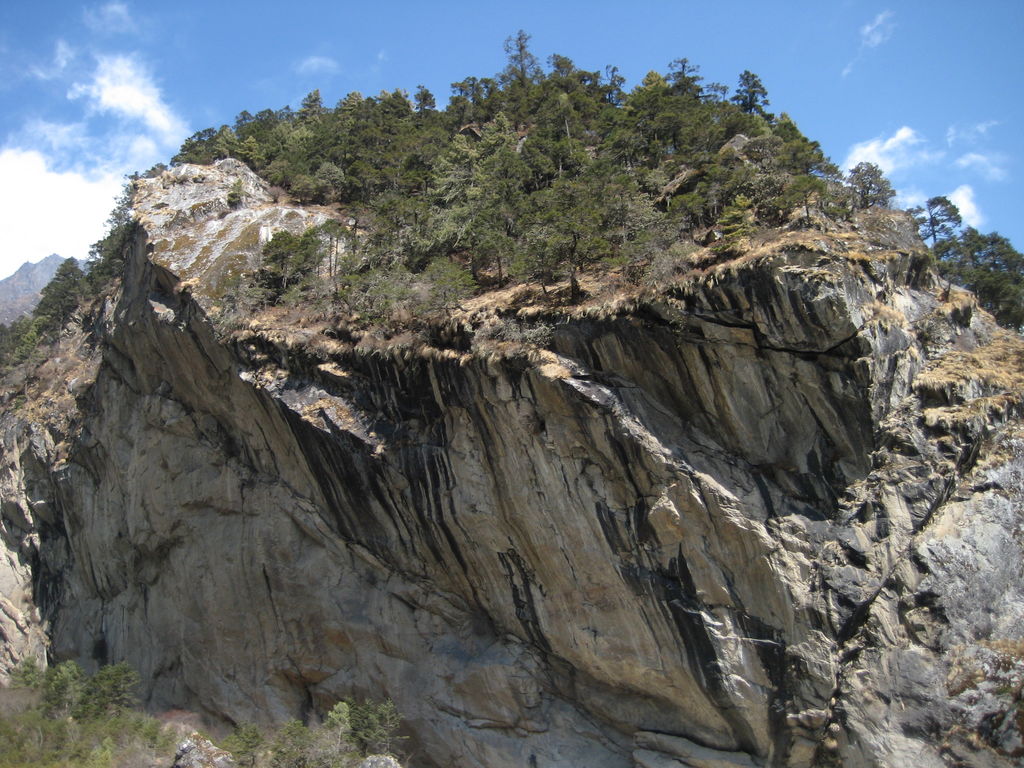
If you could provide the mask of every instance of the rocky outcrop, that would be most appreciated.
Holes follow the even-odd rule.
[[[172,768],[235,768],[237,764],[230,753],[218,748],[207,739],[194,732],[190,737],[185,740],[178,746]]]
[[[134,182],[134,212],[148,233],[153,260],[173,271],[176,276],[194,288],[197,296],[216,300],[232,289],[240,274],[257,267],[262,246],[279,230],[298,234],[329,219],[325,209],[278,203],[269,186],[238,159],[226,158],[212,166],[180,165],[170,168],[151,178],[141,178]]]
[[[1009,765],[1019,742],[1015,693],[988,672],[1014,655],[1021,627],[1020,340],[999,330],[961,294],[937,295],[908,220],[895,213],[863,217],[858,231],[781,233],[739,261],[707,267],[670,286],[613,306],[527,313],[477,305],[418,345],[376,343],[331,320],[279,327],[262,320],[222,341],[173,272],[147,257],[148,240],[138,240],[118,299],[95,329],[103,363],[80,401],[80,423],[61,454],[11,414],[5,419],[4,539],[24,584],[29,573],[53,657],[96,662],[127,660],[140,671],[151,708],[187,707],[230,721],[315,718],[343,697],[393,698],[404,715],[416,766],[872,766]],[[544,349],[485,339],[473,329],[497,323],[547,323],[554,329]]]

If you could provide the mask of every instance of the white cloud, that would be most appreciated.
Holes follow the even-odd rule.
[[[92,31],[108,34],[115,33],[129,33],[137,31],[137,26],[128,9],[126,4],[119,2],[110,2],[97,8],[86,8],[83,13],[84,22]]]
[[[143,170],[166,158],[189,132],[186,123],[169,107],[146,67],[134,57],[123,55],[99,55],[93,72],[76,77],[66,96],[79,102],[80,115],[65,122],[29,120],[7,137],[0,154],[0,277],[12,272],[22,263],[56,253],[64,257],[86,258],[90,245],[104,235],[105,223],[127,173]],[[55,64],[66,53],[58,49]]]
[[[894,13],[890,10],[885,10],[877,15],[873,21],[863,26],[860,31],[862,47],[873,48],[878,46],[890,39],[895,28],[895,24],[892,20]]]
[[[852,72],[855,66],[863,57],[866,50],[878,47],[890,39],[895,29],[896,25],[893,20],[894,14],[890,9],[881,12],[870,22],[860,28],[860,45],[856,54],[842,70],[841,76],[845,78]]]
[[[987,155],[976,152],[972,152],[963,155],[956,159],[955,163],[957,167],[964,169],[973,169],[990,181],[1000,181],[1007,179],[1008,173],[1003,166],[1005,159],[1002,155],[996,154]]]
[[[300,74],[336,74],[340,69],[338,64],[333,58],[322,56],[309,56],[298,63],[295,67],[296,72]]]
[[[895,207],[905,209],[914,207],[923,206],[928,198],[920,189],[914,187],[906,189],[897,189],[894,203]]]
[[[958,209],[964,222],[972,227],[979,228],[984,224],[985,219],[978,206],[974,198],[974,190],[970,185],[964,184],[958,187],[946,196]]]
[[[23,144],[43,145],[52,152],[67,152],[73,150],[80,150],[86,148],[90,142],[86,132],[86,127],[84,123],[58,123],[36,119],[26,123],[22,131]]]
[[[175,146],[188,134],[185,124],[163,101],[160,92],[145,67],[131,57],[122,55],[101,55],[91,83],[76,83],[68,93],[69,98],[87,97],[92,110],[100,112],[111,112],[122,117],[140,121],[157,134],[164,145]]]
[[[76,54],[73,48],[65,41],[61,39],[57,41],[52,62],[45,66],[34,66],[30,68],[31,75],[42,80],[50,80],[59,77],[66,70],[68,66],[74,59]]]
[[[965,127],[956,125],[952,125],[947,129],[946,138],[947,143],[950,147],[955,143],[962,143],[973,144],[985,137],[990,129],[1000,124],[997,120],[989,120]]]
[[[869,162],[875,164],[886,174],[908,167],[923,163],[933,162],[941,158],[943,153],[930,151],[923,146],[926,142],[916,131],[907,126],[902,126],[889,138],[879,137],[856,144],[851,148],[842,167],[847,170],[862,162]]]
[[[42,152],[7,147],[0,152],[0,228],[4,236],[0,253],[0,277],[10,274],[26,261],[37,261],[55,252],[63,257],[86,258],[89,245],[103,236],[106,219],[122,186],[122,175],[114,173],[100,173],[93,175],[73,171],[55,172]],[[55,216],[60,226],[55,226]]]

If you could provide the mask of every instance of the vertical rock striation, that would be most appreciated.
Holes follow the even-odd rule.
[[[137,241],[120,294],[96,330],[103,363],[80,401],[80,424],[60,458],[45,432],[5,416],[3,518],[8,576],[0,578],[8,602],[32,579],[35,603],[0,603],[19,631],[3,623],[5,662],[37,650],[45,627],[54,657],[131,662],[142,674],[150,707],[191,707],[230,721],[314,717],[342,697],[392,697],[403,712],[419,765],[503,766],[940,766],[952,755],[966,764],[1007,765],[1020,740],[1007,705],[974,669],[1021,637],[1021,535],[1020,344],[962,301],[940,301],[906,219],[886,213],[842,234],[782,233],[761,251],[611,311],[557,314],[547,350],[489,352],[458,331],[427,348],[366,351],[338,331],[259,325],[219,342],[197,300],[178,288],[176,275],[148,258],[145,237]]]

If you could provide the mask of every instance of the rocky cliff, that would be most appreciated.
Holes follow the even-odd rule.
[[[1019,425],[1024,359],[1020,338],[995,327],[966,294],[936,283],[908,218],[879,211],[831,231],[779,231],[738,260],[706,264],[660,288],[579,307],[532,307],[481,299],[416,340],[381,341],[327,315],[290,322],[270,313],[223,338],[210,323],[209,264],[241,252],[216,232],[260,234],[300,217],[271,202],[241,167],[183,167],[139,191],[143,224],[119,292],[19,398],[8,395],[3,424],[0,668],[39,651],[88,663],[127,660],[142,673],[149,708],[188,707],[230,721],[316,717],[341,697],[392,697],[405,717],[413,766],[602,767],[1009,765],[1022,753],[1021,681],[1024,670],[1024,443]],[[251,186],[239,208],[204,202],[213,173],[229,173]],[[501,340],[488,330],[498,326],[551,327],[543,346]]]

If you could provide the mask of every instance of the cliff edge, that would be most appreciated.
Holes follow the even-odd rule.
[[[579,306],[535,305],[495,295],[472,301],[416,339],[379,338],[327,313],[295,320],[270,311],[225,334],[214,329],[204,308],[216,302],[212,264],[242,251],[222,238],[259,240],[291,219],[307,227],[310,214],[291,214],[248,187],[240,209],[201,204],[214,174],[245,172],[222,164],[215,170],[186,165],[141,192],[143,224],[118,292],[22,392],[5,394],[0,517],[0,670],[41,651],[89,664],[127,660],[144,678],[146,706],[191,708],[228,722],[315,718],[343,697],[392,697],[404,715],[415,765],[658,768],[677,766],[1009,766],[1022,754],[1024,444],[1019,422],[1024,381],[1024,345],[974,306],[971,295],[936,283],[911,221],[902,213],[875,210],[834,231],[778,231],[739,258],[707,261],[661,286]]]

